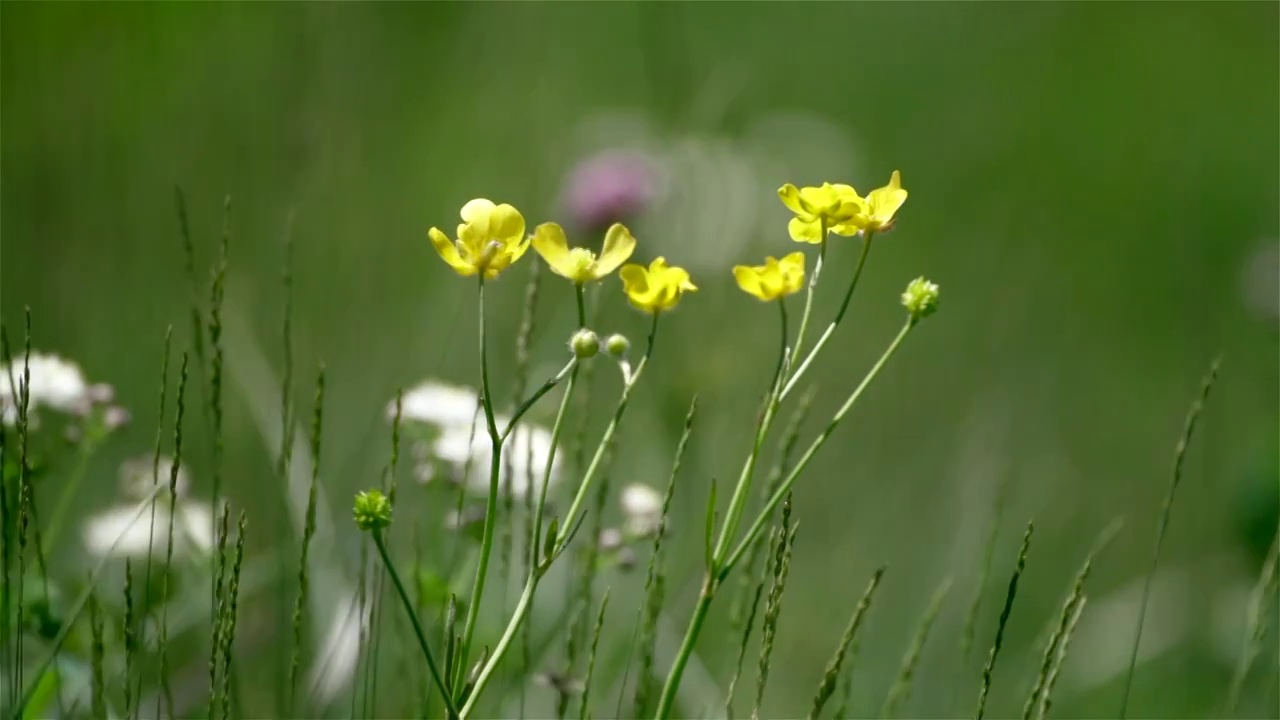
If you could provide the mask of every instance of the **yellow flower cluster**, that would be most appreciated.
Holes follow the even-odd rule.
[[[825,183],[821,186],[798,188],[788,182],[777,191],[783,204],[795,214],[788,226],[790,237],[799,243],[824,244],[828,232],[843,236],[866,235],[887,230],[892,226],[897,212],[905,202],[908,194],[901,186],[900,172],[894,170],[887,186],[873,190],[864,198],[850,185]],[[733,272],[739,286],[745,292],[763,301],[772,301],[798,292],[804,284],[804,254],[796,251],[779,260],[769,256],[762,266],[735,265]]]
[[[601,280],[618,269],[625,294],[635,307],[650,314],[673,310],[684,293],[697,290],[686,270],[669,264],[660,256],[648,265],[624,264],[634,252],[637,240],[622,223],[609,227],[599,256],[588,248],[570,247],[562,226],[550,221],[537,226],[531,236],[525,236],[525,219],[513,206],[476,198],[463,206],[455,240],[433,226],[428,233],[433,245],[444,261],[460,275],[492,279],[519,259],[531,245],[555,273],[579,285]],[[909,193],[902,187],[900,173],[894,170],[888,184],[861,197],[851,185],[824,183],[820,186],[799,188],[788,182],[777,191],[782,203],[795,214],[788,224],[789,235],[797,242],[822,245],[830,232],[843,236],[868,235],[889,230]],[[732,271],[742,291],[764,301],[778,300],[799,291],[804,285],[805,255],[796,251],[780,259],[769,257],[759,266],[736,265]]]
[[[490,280],[515,262],[531,244],[553,272],[580,286],[606,277],[621,266],[620,275],[625,293],[634,306],[651,314],[673,309],[685,292],[697,290],[686,270],[667,264],[663,257],[656,258],[647,268],[637,264],[622,265],[634,252],[637,240],[623,224],[614,224],[607,231],[601,253],[597,255],[588,248],[570,247],[563,228],[554,222],[539,224],[530,238],[524,235],[525,223],[523,216],[511,205],[494,203],[486,199],[475,199],[463,206],[456,241],[433,226],[428,233],[434,247],[447,264],[463,277],[478,275]]]

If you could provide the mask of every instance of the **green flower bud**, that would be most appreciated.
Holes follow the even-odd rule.
[[[605,348],[608,353],[616,357],[621,357],[626,355],[630,348],[630,342],[624,335],[618,334],[611,334],[605,341]]]
[[[901,297],[902,303],[910,313],[912,320],[918,320],[931,314],[937,310],[939,294],[939,286],[927,280],[922,276],[909,283]]]
[[[598,352],[600,348],[600,342],[598,337],[593,331],[584,328],[577,331],[570,340],[570,348],[578,359],[587,359],[595,356]]]
[[[384,494],[376,489],[357,493],[354,504],[354,518],[357,525],[361,530],[378,530],[389,526],[391,521],[392,507],[390,502]]]

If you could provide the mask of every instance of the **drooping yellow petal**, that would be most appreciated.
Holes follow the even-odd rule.
[[[779,261],[778,266],[782,278],[783,294],[789,295],[798,292],[803,286],[805,267],[805,253],[797,251],[786,256]]]
[[[885,228],[892,224],[897,212],[907,200],[908,192],[901,187],[901,179],[899,170],[895,170],[892,174],[888,185],[872,191],[867,195],[867,202],[869,214],[868,229],[877,230]]]
[[[629,230],[623,224],[614,224],[608,229],[604,242],[601,254],[595,264],[594,274],[595,280],[607,275],[617,268],[631,256],[635,248],[636,242]]]
[[[770,300],[762,286],[760,274],[757,269],[749,266],[739,265],[733,267],[733,274],[740,288],[745,292],[761,300]]]
[[[798,215],[802,215],[806,217],[811,217],[809,212],[801,203],[799,188],[789,182],[778,189],[778,194],[780,199],[787,208]]]
[[[464,260],[461,256],[456,245],[439,229],[433,227],[427,232],[434,247],[443,260],[452,268],[462,276],[471,276],[477,272],[476,266]]]
[[[788,229],[790,236],[794,241],[815,244],[820,244],[823,240],[820,221],[816,219],[810,220],[805,220],[798,216],[791,219],[788,224]]]
[[[564,277],[572,279],[572,271],[569,248],[563,229],[557,224],[553,222],[541,224],[535,228],[532,243],[535,250],[555,273]]]

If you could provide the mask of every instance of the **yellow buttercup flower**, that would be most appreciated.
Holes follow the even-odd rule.
[[[829,231],[845,236],[855,235],[861,227],[854,223],[857,218],[866,214],[866,203],[850,185],[825,183],[818,187],[799,188],[789,183],[778,189],[780,200],[796,215],[789,223],[788,228],[791,238],[798,242],[817,244],[825,240],[822,230],[823,226]]]
[[[629,264],[622,267],[620,275],[626,293],[631,303],[637,308],[646,312],[653,313],[669,310],[675,307],[683,293],[697,290],[696,286],[692,283],[688,272],[681,268],[667,265],[664,258],[658,257],[652,261],[648,268],[637,264]]]
[[[580,285],[600,279],[612,272],[630,257],[635,247],[636,241],[627,228],[621,224],[613,224],[607,232],[600,257],[587,248],[569,248],[563,229],[557,223],[549,222],[540,225],[535,229],[532,241],[533,248],[547,263],[554,272]]]
[[[781,298],[799,291],[803,284],[805,267],[805,257],[803,252],[794,252],[779,260],[773,257],[767,257],[764,266],[735,266],[732,271],[739,286],[743,291],[763,301],[769,301]]]
[[[868,194],[865,200],[866,209],[864,214],[855,220],[860,227],[869,232],[882,231],[890,229],[894,222],[897,212],[907,200],[908,192],[901,187],[900,171],[895,170],[892,174],[888,185],[872,191]]]
[[[509,204],[496,204],[486,199],[475,199],[465,204],[460,212],[463,222],[457,227],[458,240],[452,240],[434,226],[428,232],[433,245],[444,261],[463,277],[483,273],[483,278],[493,278],[521,257],[528,248],[529,241],[525,234],[525,221],[519,211]]]

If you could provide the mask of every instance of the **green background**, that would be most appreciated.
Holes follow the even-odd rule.
[[[1275,3],[863,3],[638,4],[3,4],[0,29],[2,312],[12,338],[30,304],[36,347],[78,360],[91,378],[112,383],[135,420],[94,459],[79,510],[115,501],[115,465],[149,449],[155,426],[156,373],[165,325],[189,346],[188,298],[172,188],[187,195],[203,295],[228,193],[232,198],[228,323],[227,492],[256,525],[288,532],[271,458],[251,418],[255,389],[237,373],[258,352],[280,371],[282,232],[294,211],[297,393],[304,414],[316,362],[329,368],[323,489],[334,510],[338,544],[321,561],[352,564],[359,538],[345,518],[349,493],[375,483],[388,446],[383,411],[396,389],[429,376],[475,385],[473,286],[450,273],[425,240],[428,226],[453,227],[458,207],[474,196],[514,203],[532,224],[562,217],[557,203],[564,174],[590,150],[640,146],[667,163],[669,195],[633,225],[644,261],[659,253],[689,267],[701,289],[665,321],[657,353],[626,423],[612,481],[663,483],[686,404],[697,391],[702,414],[677,492],[668,612],[682,623],[698,589],[702,505],[713,476],[726,491],[750,442],[749,422],[776,351],[775,315],[734,288],[729,266],[792,251],[776,186],[847,181],[866,191],[900,168],[911,195],[896,229],[877,244],[849,318],[812,373],[821,390],[806,432],[817,433],[903,320],[896,295],[920,273],[943,286],[941,311],[919,328],[796,487],[799,539],[764,714],[799,715],[872,568],[890,565],[856,660],[855,710],[873,716],[933,587],[947,574],[956,578],[906,714],[967,714],[1024,523],[1036,520],[1035,540],[993,689],[992,715],[1015,715],[1039,652],[1031,643],[1058,606],[1093,537],[1115,515],[1127,526],[1097,567],[1071,664],[1103,666],[1128,652],[1090,645],[1087,637],[1130,638],[1133,584],[1145,570],[1184,412],[1213,356],[1223,352],[1222,374],[1189,455],[1162,566],[1182,574],[1162,602],[1180,622],[1150,620],[1149,634],[1172,633],[1173,644],[1139,667],[1133,706],[1141,717],[1216,715],[1230,676],[1244,605],[1235,589],[1250,587],[1276,522],[1277,316],[1251,312],[1241,292],[1246,265],[1260,263],[1274,309],[1276,260],[1250,260],[1277,241],[1280,9]],[[962,663],[957,644],[998,485],[1010,483],[974,657]],[[558,366],[574,312],[566,283],[547,282],[534,349],[536,378]],[[497,282],[492,320],[497,378],[508,377],[526,267]],[[1055,708],[1062,717],[1115,715],[1120,675],[1091,684],[1064,678]],[[602,285],[600,330],[642,338],[645,324],[611,278]],[[717,606],[698,654],[724,686],[736,647],[724,637],[728,602]],[[834,240],[816,321],[826,323],[857,255],[851,241]],[[613,644],[628,642],[640,578],[614,581]],[[1243,711],[1275,717],[1274,655],[1264,654]],[[592,397],[597,432],[618,385],[602,366]],[[199,494],[211,451],[197,430],[191,454]],[[247,682],[247,698],[270,709],[271,691]],[[56,551],[59,567],[82,562],[71,544]]]

